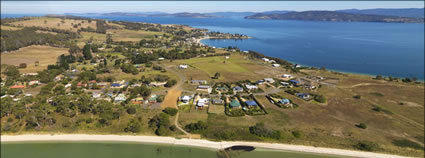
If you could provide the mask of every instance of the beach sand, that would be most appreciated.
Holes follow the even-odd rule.
[[[279,144],[273,143],[247,142],[240,141],[230,142],[225,141],[219,142],[215,142],[207,140],[197,139],[178,139],[171,137],[147,136],[116,135],[97,135],[75,134],[62,134],[58,135],[1,135],[1,143],[8,142],[33,141],[123,141],[130,142],[151,143],[170,144],[192,146],[217,149],[221,149],[237,145],[255,146],[254,147],[273,149],[287,151],[306,152],[324,154],[338,155],[343,156],[362,157],[387,158],[400,158],[404,156],[401,156],[368,152],[357,151],[340,149],[336,149],[317,147],[298,145]]]

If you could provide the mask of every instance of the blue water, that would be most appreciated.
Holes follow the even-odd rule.
[[[213,31],[236,33],[245,34],[254,38],[245,40],[203,40],[202,42],[209,45],[220,47],[236,46],[244,50],[253,50],[264,54],[268,56],[278,57],[289,61],[303,65],[319,67],[340,71],[376,75],[381,75],[397,77],[415,77],[422,80],[424,79],[424,24],[375,23],[347,22],[322,22],[300,21],[268,20],[260,20],[244,19],[240,17],[216,18],[188,18],[166,17],[134,17],[112,16],[86,16],[88,17],[113,20],[156,23],[165,24],[184,24],[199,28],[206,28]]]

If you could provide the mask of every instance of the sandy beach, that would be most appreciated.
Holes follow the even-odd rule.
[[[9,142],[32,141],[125,141],[129,142],[152,143],[171,144],[180,145],[193,146],[217,149],[221,149],[229,147],[236,145],[240,145],[255,146],[255,147],[272,149],[288,151],[303,152],[307,152],[323,154],[339,155],[344,156],[360,157],[387,158],[400,158],[404,156],[401,156],[368,152],[356,151],[350,150],[336,149],[316,147],[297,145],[279,144],[271,143],[249,142],[244,142],[240,141],[230,142],[225,141],[221,142],[215,142],[206,140],[198,139],[178,139],[171,137],[147,136],[114,135],[95,135],[73,134],[66,134],[62,135],[1,135],[1,142]]]

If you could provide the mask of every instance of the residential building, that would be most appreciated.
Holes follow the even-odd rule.
[[[259,105],[253,100],[248,100],[244,102],[246,103],[248,107],[256,107]]]
[[[276,81],[272,78],[264,78],[264,81],[268,83],[274,83]]]
[[[144,99],[142,98],[144,97],[139,97],[135,98],[131,100],[131,104],[135,104],[138,105],[143,104]]]
[[[157,101],[158,95],[154,95],[156,94],[153,95],[152,94],[148,100],[149,103],[157,103]]]
[[[297,93],[296,96],[303,99],[309,99],[311,97],[310,94],[306,93]]]
[[[8,88],[13,89],[22,89],[26,87],[23,85],[13,85],[15,86],[11,86]]]
[[[270,60],[267,58],[263,58],[261,59],[265,62],[269,62]]]
[[[290,87],[290,84],[287,82],[280,82],[281,85],[285,87]]]
[[[224,100],[223,100],[219,98],[215,98],[213,99],[212,100],[212,104],[224,104]]]
[[[235,100],[237,99],[232,99],[231,103],[230,101],[230,106],[232,109],[236,109],[241,108],[241,106],[239,102],[240,101]]]
[[[203,91],[209,93],[213,92],[212,91],[212,88],[210,86],[201,85],[197,86],[197,89],[195,90],[199,91]]]
[[[188,65],[184,64],[179,65],[179,68],[182,69],[187,69],[188,67]]]
[[[122,93],[120,94],[116,97],[114,99],[115,102],[121,102],[126,100],[127,99],[125,95]]]
[[[30,81],[28,84],[29,86],[41,84],[40,83],[38,80],[32,80],[34,81]]]
[[[293,78],[292,75],[288,74],[284,74],[283,73],[282,78]]]
[[[258,87],[254,85],[246,84],[245,87],[249,90],[253,90],[258,89]]]
[[[165,60],[163,59],[165,58],[161,57],[157,59],[160,61]]]
[[[280,64],[272,64],[273,67],[280,67]]]
[[[300,86],[302,84],[300,80],[289,80],[290,83],[296,86]]]
[[[239,86],[237,86],[233,88],[233,92],[237,93],[238,92],[243,92],[243,88]]]
[[[94,92],[93,94],[92,92],[92,97],[95,98],[100,98],[101,97],[101,93]]]
[[[150,85],[148,86],[161,87],[159,86],[163,86],[168,82],[152,82],[148,84]]]
[[[197,109],[203,109],[203,108],[208,106],[209,104],[209,98],[202,98],[198,100],[196,106]]]
[[[289,99],[283,98],[284,99],[280,99],[278,102],[281,104],[285,105],[290,104],[290,100]]]
[[[185,104],[189,104],[191,99],[192,99],[192,96],[182,96],[178,99],[182,102],[183,106]]]
[[[113,88],[122,88],[125,86],[119,83],[112,83],[110,87]]]
[[[191,84],[201,85],[206,84],[207,84],[207,81],[205,80],[191,80]]]

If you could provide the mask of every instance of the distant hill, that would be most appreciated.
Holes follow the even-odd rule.
[[[383,15],[390,16],[409,17],[420,18],[424,18],[424,13],[425,15],[424,8],[411,8],[393,9],[384,9],[378,8],[376,9],[365,9],[361,10],[357,9],[337,10],[337,12],[351,13],[358,14],[364,14]]]
[[[290,12],[294,12],[294,11],[280,10],[276,10],[274,11],[266,11],[261,13],[266,14],[284,14]]]
[[[107,16],[144,16],[159,17],[164,16],[175,17],[179,17],[198,18],[207,18],[216,17],[218,16],[206,14],[200,13],[191,13],[187,12],[175,13],[155,12],[141,12],[137,13],[119,12],[114,12],[110,13],[104,13],[100,15]]]
[[[241,16],[243,17],[253,15],[257,13],[255,12],[214,12],[210,13],[205,13],[205,14],[221,17],[228,17]]]
[[[297,20],[320,21],[325,21],[346,22],[381,22],[404,23],[424,23],[424,19],[422,18],[401,17],[395,16],[372,15],[360,14],[356,14],[340,12],[332,11],[306,11],[302,12],[290,12],[283,14],[268,14],[260,13],[250,16],[244,17],[247,19],[262,19],[285,20]]]

